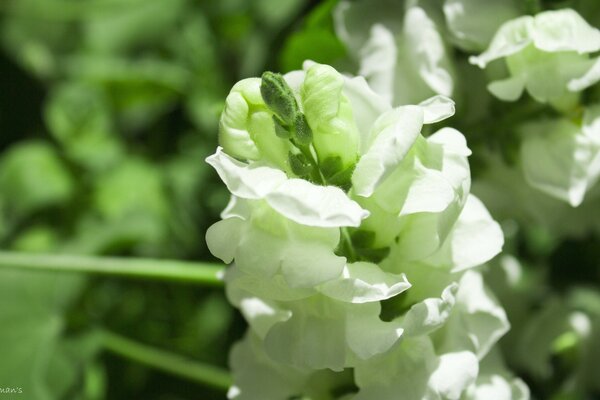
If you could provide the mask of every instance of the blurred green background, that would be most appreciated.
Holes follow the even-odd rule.
[[[2,0],[0,10],[0,249],[24,252],[128,256],[213,261],[205,246],[204,233],[228,201],[228,193],[204,160],[217,146],[218,118],[229,88],[241,78],[259,75],[264,70],[286,71],[300,67],[305,57],[331,63],[345,54],[333,33],[330,10],[334,3],[296,0],[227,0],[218,2],[183,0]],[[22,388],[23,394],[1,394],[2,399],[224,399],[223,392],[161,373],[104,351],[98,332],[106,329],[142,343],[225,368],[229,347],[245,330],[245,325],[226,301],[222,290],[188,285],[0,269],[0,387]]]

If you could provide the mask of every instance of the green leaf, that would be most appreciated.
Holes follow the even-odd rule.
[[[0,387],[21,388],[23,398],[34,400],[49,400],[62,398],[65,394],[67,383],[73,382],[78,371],[72,363],[61,363],[56,356],[62,344],[60,337],[65,325],[64,312],[79,293],[83,283],[81,277],[58,274],[37,272],[27,272],[2,269],[0,273],[0,322],[2,326],[0,333],[0,351],[2,358],[0,365]]]
[[[40,141],[27,141],[11,147],[4,155],[0,163],[0,192],[3,196],[5,211],[22,216],[41,209],[63,204],[71,198],[74,189],[71,175],[50,144]]]

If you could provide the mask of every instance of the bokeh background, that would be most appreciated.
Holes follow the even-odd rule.
[[[25,252],[136,256],[214,261],[205,247],[204,232],[228,201],[226,190],[204,160],[216,148],[218,118],[230,87],[241,78],[258,75],[265,69],[284,70],[299,68],[307,50],[325,62],[342,56],[344,51],[332,32],[329,10],[334,2],[320,3],[300,0],[218,1],[176,0],[2,0],[0,4],[0,249]],[[135,340],[225,368],[230,344],[242,335],[245,326],[226,302],[222,290],[188,285],[0,270],[0,387],[21,387],[25,393],[13,397],[27,399],[223,399],[225,394],[161,373],[104,352],[95,334],[100,329],[109,329]]]
[[[128,256],[215,262],[207,250],[203,235],[229,199],[226,190],[204,160],[217,146],[218,118],[230,87],[241,78],[260,75],[264,70],[284,72],[300,68],[303,60],[309,59],[353,70],[343,45],[335,36],[331,12],[337,1],[279,0],[1,0],[0,5],[0,249],[20,252]],[[229,346],[242,336],[246,324],[228,304],[222,290],[190,285],[0,269],[0,387],[22,387],[26,394],[0,397],[32,400],[91,399],[223,399],[223,392],[151,369],[104,351],[98,333],[107,329],[139,342],[226,369]],[[560,214],[531,216],[545,200],[538,201],[526,191],[493,206],[498,193],[486,190],[486,182],[500,189],[510,176],[491,176],[475,188],[498,220],[510,219],[506,248],[524,267],[524,282],[518,291],[494,287],[517,324],[503,343],[511,366],[527,381],[537,398],[580,399],[557,394],[576,369],[585,366],[586,398],[599,398],[600,389],[591,369],[600,354],[589,353],[585,362],[574,358],[563,322],[573,308],[595,316],[594,329],[600,328],[600,229],[579,229],[588,214],[598,216],[598,193],[576,214],[565,206]],[[486,96],[486,110],[473,117],[468,103],[463,103],[453,124],[466,134],[470,145],[484,148],[470,159],[475,179],[489,176],[489,153],[509,164],[515,153],[514,137],[501,125],[484,125],[487,117],[504,114],[508,106]],[[555,333],[535,360],[549,358],[552,369],[537,375],[527,368],[530,350],[535,348],[537,333],[550,329]],[[600,24],[600,12],[588,2],[572,2],[596,27]],[[530,211],[516,210],[510,202],[521,201]],[[558,355],[546,351],[560,338]],[[455,53],[462,66],[466,64],[467,54]],[[543,3],[557,7],[562,2],[548,1]]]

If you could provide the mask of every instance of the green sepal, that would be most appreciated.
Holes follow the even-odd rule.
[[[355,163],[343,169],[343,162],[340,156],[333,156],[325,159],[320,165],[320,170],[327,182],[332,185],[337,186],[347,191],[351,186],[351,178],[355,167]]]
[[[294,134],[294,138],[298,144],[303,145],[309,145],[312,141],[313,135],[312,130],[309,125],[304,114],[298,113],[296,116],[294,123],[295,130]]]
[[[279,138],[284,139],[290,139],[292,135],[290,129],[286,127],[282,121],[275,115],[272,116],[275,127],[275,133]]]
[[[303,178],[309,176],[312,171],[312,167],[309,161],[305,155],[301,153],[295,154],[289,151],[288,156],[290,167],[293,173],[299,177]]]
[[[374,244],[376,235],[374,231],[368,230],[356,230],[351,233],[351,239],[354,246],[358,248],[369,248]]]
[[[260,92],[265,103],[268,107],[284,124],[289,126],[293,124],[299,111],[298,105],[295,97],[291,89],[285,81],[282,75],[268,71],[263,73],[261,80]]]

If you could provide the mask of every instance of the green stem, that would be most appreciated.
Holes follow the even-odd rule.
[[[86,273],[92,274],[116,276],[131,278],[151,279],[199,284],[220,287],[224,285],[220,275],[224,272],[222,267],[208,263],[167,260],[132,258],[98,257],[90,256],[45,254],[32,254],[0,251],[0,268]]]
[[[204,364],[188,358],[133,341],[129,339],[105,330],[102,334],[102,342],[105,349],[115,354],[137,362],[158,370],[219,389],[226,390],[231,386],[232,380],[230,375],[227,371],[215,366]]]
[[[350,262],[354,262],[358,260],[358,258],[353,245],[352,240],[348,231],[348,228],[342,227],[341,229],[340,227],[342,241],[345,243],[344,247],[346,251],[346,256],[349,260]]]

